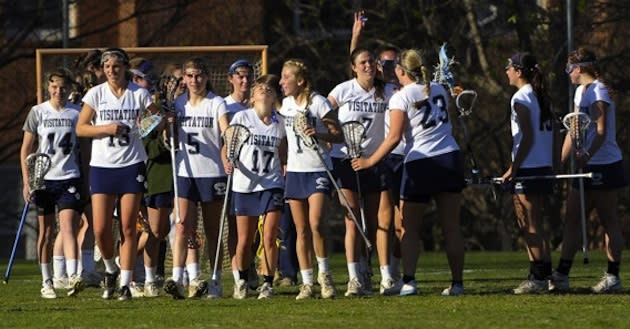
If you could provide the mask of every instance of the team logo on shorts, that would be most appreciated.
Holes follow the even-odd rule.
[[[318,190],[328,190],[329,188],[330,182],[328,178],[324,177],[320,177],[315,180],[316,185],[315,189]]]
[[[80,200],[80,193],[77,192],[77,188],[74,186],[69,186],[67,189],[67,191],[68,193],[73,195],[74,196],[76,200]]]
[[[595,172],[592,177],[591,184],[592,185],[601,185],[604,183],[603,180],[603,174],[600,172]]]
[[[136,178],[137,182],[141,183],[144,182],[145,182],[145,178],[144,175],[138,175]]]
[[[224,182],[218,182],[213,185],[213,188],[216,195],[225,195],[226,193],[227,184]]]
[[[283,195],[280,193],[274,193],[272,196],[272,204],[275,206],[283,206],[284,202],[283,199]]]

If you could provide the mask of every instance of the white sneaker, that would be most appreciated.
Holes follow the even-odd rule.
[[[260,288],[258,290],[259,292],[258,299],[269,299],[272,297],[273,293],[272,283],[266,282],[264,282]]]
[[[247,289],[248,289],[246,280],[240,279],[235,283],[234,287],[233,298],[241,300],[246,298],[247,296]]]
[[[118,300],[121,301],[126,301],[132,299],[132,293],[130,288],[128,287],[130,286],[123,286],[119,288],[119,295]]]
[[[556,271],[553,271],[548,284],[549,290],[549,291],[554,292],[568,292],[570,288],[569,279],[568,275],[566,275]]]
[[[184,299],[184,290],[183,285],[179,284],[171,278],[170,278],[165,282],[164,287],[164,291],[175,299]]]
[[[188,292],[188,297],[190,298],[203,296],[206,292],[207,288],[207,282],[198,278],[191,280],[188,288],[189,294]]]
[[[595,286],[591,287],[591,292],[601,294],[608,293],[617,293],[622,292],[623,289],[620,278],[616,276],[608,273],[604,273],[603,277],[601,279]]]
[[[144,285],[139,283],[133,282],[132,281],[129,285],[129,288],[132,298],[141,298],[145,296],[144,293]]]
[[[40,291],[41,295],[42,298],[49,299],[53,299],[57,298],[57,296],[55,292],[52,280],[49,279],[44,282]]]
[[[309,299],[310,299],[314,298],[313,287],[313,285],[309,284],[303,284],[300,288],[299,294],[296,296],[296,300]]]
[[[393,277],[385,280],[381,281],[380,286],[380,294],[385,296],[398,295],[403,284],[402,281],[394,281]]]
[[[334,284],[334,282],[330,273],[326,272],[327,273],[322,273],[318,274],[318,282],[320,286],[321,297],[324,299],[334,298],[336,295],[336,290]]]
[[[82,277],[76,274],[75,274],[70,277],[69,282],[67,296],[74,296],[76,295],[84,289],[84,285],[83,282]]]
[[[53,278],[52,280],[54,289],[68,289],[69,287],[69,281],[68,277],[64,275],[65,276],[63,276],[59,278]]]
[[[144,289],[144,297],[158,297],[159,295],[159,290],[158,286],[156,282],[145,282]]]
[[[364,295],[364,290],[358,278],[352,278],[348,283],[347,285],[347,289],[345,295],[347,297],[356,296],[360,296]]]
[[[524,294],[535,294],[546,293],[549,289],[547,280],[537,280],[533,278],[529,278],[521,283],[517,288],[513,289],[513,293],[517,295]]]
[[[416,281],[412,280],[407,283],[404,283],[401,288],[399,294],[401,296],[408,296],[415,295],[417,294]]]
[[[212,281],[208,287],[207,290],[207,296],[205,297],[212,299],[217,298],[221,298],[223,295],[223,289],[220,283],[216,281]]]
[[[464,294],[464,289],[463,285],[459,284],[452,284],[451,286],[443,290],[441,294],[443,296],[459,296]]]

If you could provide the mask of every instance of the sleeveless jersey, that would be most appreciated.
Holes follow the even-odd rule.
[[[190,104],[187,92],[181,95],[174,101],[177,114],[179,150],[176,154],[177,175],[181,177],[204,177],[208,178],[225,176],[224,167],[220,157],[222,144],[219,120],[227,112],[224,99],[209,92],[201,102],[194,106]]]
[[[146,160],[146,153],[138,129],[138,123],[143,113],[152,102],[152,98],[149,92],[133,83],[129,82],[127,88],[122,96],[118,98],[110,91],[107,81],[90,89],[83,98],[83,102],[89,105],[95,112],[93,124],[96,126],[114,123],[120,123],[129,127],[129,132],[117,137],[110,136],[92,139],[91,166],[109,168],[120,168],[141,162]]]
[[[78,161],[78,145],[76,135],[76,125],[79,113],[79,108],[77,105],[67,102],[63,109],[57,111],[52,105],[49,100],[33,107],[30,111],[24,124],[23,130],[37,136],[38,144],[38,153],[44,153],[50,156],[52,165],[50,169],[44,177],[47,180],[63,180],[80,177],[80,172]]]
[[[275,114],[271,124],[268,125],[264,124],[252,108],[236,113],[230,124],[240,124],[249,129],[251,135],[241,149],[233,176],[233,191],[241,193],[248,193],[284,187],[284,180],[282,174],[282,166],[279,155],[279,147],[282,141],[286,136],[284,125],[284,120],[280,115]]]
[[[516,103],[520,104],[527,107],[532,130],[533,143],[529,152],[521,164],[520,168],[526,168],[549,167],[553,165],[552,155],[553,139],[552,124],[550,120],[543,122],[540,121],[541,111],[538,100],[533,90],[532,84],[526,84],[515,93],[511,99],[511,130],[513,139],[513,143],[511,157],[513,161],[517,151],[521,144],[523,136],[514,108]]]

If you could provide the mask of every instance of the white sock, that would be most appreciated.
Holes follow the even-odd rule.
[[[182,283],[183,273],[183,267],[173,267],[172,270],[172,278],[176,283],[180,284]]]
[[[78,264],[79,263],[77,259],[66,259],[65,264],[66,262],[66,268],[68,277],[70,277],[77,274]]]
[[[349,279],[350,280],[358,278],[359,263],[355,262],[352,262],[347,264]]]
[[[235,284],[236,283],[240,280],[240,275],[238,270],[233,269],[232,272]]]
[[[105,267],[106,273],[108,273],[112,274],[117,272],[118,271],[118,267],[115,262],[115,259],[111,258],[113,259],[103,259],[103,260]]]
[[[329,271],[329,266],[328,257],[316,257],[316,258],[318,265],[318,272],[319,274],[328,273]]]
[[[198,278],[199,276],[199,264],[197,263],[189,263],[191,264],[186,264],[186,269],[188,273],[189,281],[191,281]]]
[[[42,276],[42,278],[44,283],[47,281],[52,279],[52,276],[50,272],[49,264],[47,263],[40,263],[40,268]]]
[[[80,266],[82,267],[82,271],[78,272],[81,273],[84,271],[88,273],[94,272],[96,271],[96,267],[94,259],[94,253],[93,249],[83,249],[85,250],[81,250],[81,259]]]
[[[302,270],[300,270],[301,276],[302,276],[302,280],[304,285],[313,285],[313,270],[311,267],[310,269]]]
[[[391,275],[389,271],[389,266],[387,265],[383,265],[385,266],[380,266],[381,280],[381,281],[390,280],[392,279]]]
[[[133,271],[131,270],[121,270],[120,277],[119,287],[128,286],[131,281],[133,275]]]
[[[150,283],[155,282],[155,278],[157,270],[157,267],[149,267],[145,266],[144,268],[145,272],[145,283]]]
[[[54,255],[53,258],[53,274],[54,278],[59,279],[67,275],[66,270],[66,264],[65,257],[62,255]]]

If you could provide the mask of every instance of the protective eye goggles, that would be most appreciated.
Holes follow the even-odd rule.
[[[393,69],[398,63],[398,61],[396,60],[378,60],[377,63],[382,67],[385,69]]]
[[[566,66],[565,71],[567,74],[571,74],[575,68],[583,66],[587,66],[592,65],[595,63],[591,61],[592,62],[584,62],[572,63],[568,63]]]

